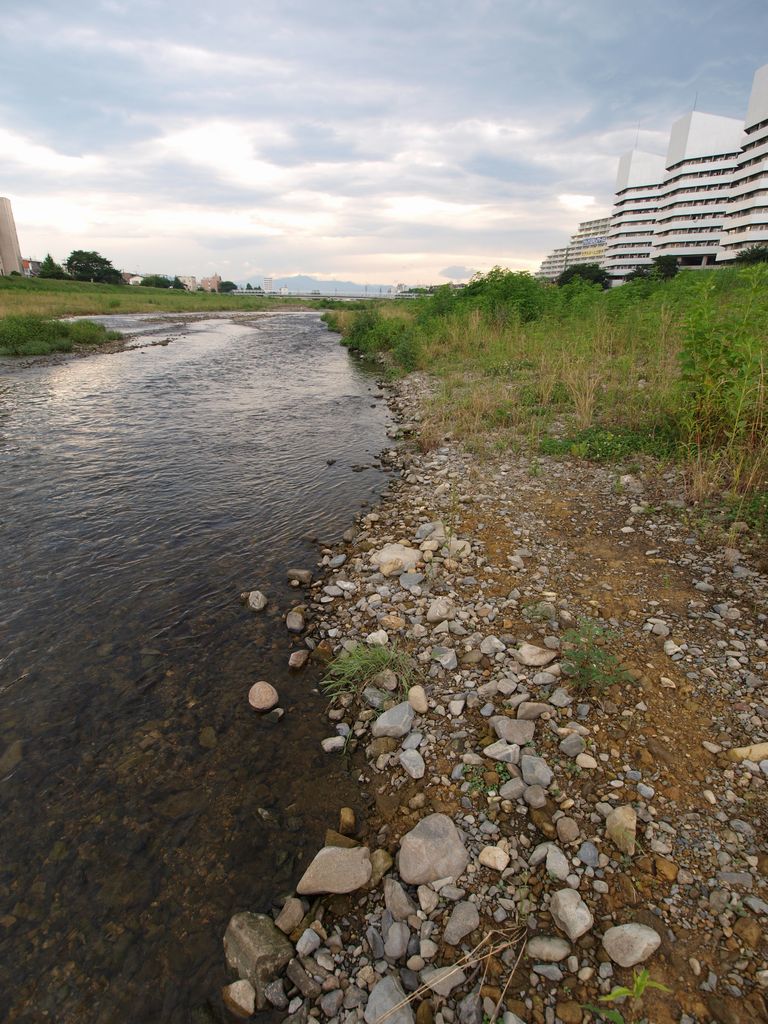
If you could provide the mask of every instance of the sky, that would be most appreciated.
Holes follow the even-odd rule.
[[[618,156],[634,146],[664,154],[671,121],[693,108],[743,118],[754,71],[768,60],[768,4],[761,0],[449,0],[262,0],[258,3],[163,0],[36,0],[22,5],[0,0],[0,194],[11,198],[24,257],[63,259],[74,248],[96,249],[124,271],[204,276],[214,272],[235,281],[299,274],[380,284],[423,284],[462,278],[497,265],[533,272],[550,249],[565,244],[580,220],[609,214]]]

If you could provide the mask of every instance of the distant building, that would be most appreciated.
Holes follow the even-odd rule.
[[[143,277],[140,275],[130,275],[128,278],[126,283],[132,286],[137,286],[141,285],[143,281]]]
[[[616,184],[616,199],[607,235],[606,248],[602,264],[610,276],[612,285],[622,284],[628,275],[651,264],[657,208],[665,172],[665,162],[662,156],[637,150],[625,153],[619,160]]]
[[[204,291],[211,292],[218,292],[222,280],[219,274],[215,274],[209,277],[202,278],[200,282],[200,286]]]
[[[39,275],[41,267],[41,261],[30,259],[22,259],[22,274],[26,277],[36,277]]]
[[[13,215],[10,200],[6,198],[0,197],[0,275],[7,275],[14,273],[23,274],[23,264]]]
[[[186,290],[191,291],[197,291],[198,285],[197,280],[195,276],[179,276],[179,279],[183,285]]]
[[[571,237],[569,245],[555,250],[544,260],[535,275],[539,279],[553,281],[569,266],[595,263],[599,264],[604,257],[610,218],[600,218],[582,222]]]
[[[274,291],[274,283],[272,277],[264,277],[263,289],[265,293],[272,292]]]

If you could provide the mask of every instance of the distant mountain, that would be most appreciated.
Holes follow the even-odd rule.
[[[346,294],[374,295],[387,292],[394,286],[390,284],[362,284],[355,282],[333,279],[319,279],[305,275],[296,275],[288,277],[273,277],[273,289],[277,290],[284,287],[293,292],[307,292],[318,291],[323,295],[332,295],[336,292]],[[241,280],[237,282],[243,289],[249,280],[252,286],[263,285],[263,277],[259,276]]]

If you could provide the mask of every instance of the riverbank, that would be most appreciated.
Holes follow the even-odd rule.
[[[292,897],[276,905],[277,929],[261,915],[235,915],[224,939],[229,965],[243,981],[224,991],[229,1004],[247,1011],[255,983],[257,1004],[287,1011],[295,1024],[313,1017],[351,1022],[474,1024],[504,1016],[506,1024],[599,1020],[587,1005],[622,1011],[627,1021],[740,1024],[766,1019],[766,986],[768,706],[766,700],[768,576],[749,525],[736,522],[729,538],[700,537],[681,498],[680,471],[619,463],[611,467],[507,451],[478,457],[444,434],[427,449],[410,441],[383,456],[401,472],[382,504],[359,518],[354,538],[323,555],[324,573],[303,604],[309,625],[298,647],[325,661],[355,647],[358,668],[349,691],[337,693],[328,710],[327,759],[346,757],[369,798],[367,818],[355,823],[343,808]],[[417,374],[397,383],[392,404],[405,438],[419,438],[432,384]],[[366,680],[364,652],[407,653],[417,683],[387,671]],[[656,985],[636,1000],[600,1003],[619,985],[632,986],[633,970],[647,969]]]

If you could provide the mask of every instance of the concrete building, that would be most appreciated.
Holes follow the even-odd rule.
[[[197,291],[198,285],[197,280],[195,276],[181,276],[180,274],[179,279],[184,286],[185,289],[189,291]]]
[[[204,291],[211,292],[218,292],[222,280],[219,274],[215,274],[209,277],[202,278],[200,282],[200,286]]]
[[[675,121],[671,130],[663,184],[659,194],[653,238],[652,257],[673,256],[681,268],[710,267],[715,262],[729,209],[733,180],[742,141],[743,127],[741,120],[693,111]]]
[[[540,279],[553,281],[569,266],[592,263],[600,263],[605,252],[606,234],[611,218],[601,218],[582,222],[571,238],[568,246],[556,249],[547,256],[534,276]]]
[[[0,196],[0,275],[8,275],[15,272],[23,275],[23,264],[10,200]]]
[[[768,64],[757,70],[755,74],[742,136],[740,142],[740,151],[732,177],[728,217],[725,222],[717,261],[727,261],[736,257],[741,250],[751,246],[768,244]]]
[[[639,150],[633,150],[622,155],[619,161],[616,183],[616,199],[607,234],[605,253],[601,264],[610,275],[612,285],[621,284],[629,274],[650,264],[651,260],[657,207],[665,170],[664,157]]]
[[[23,276],[32,278],[39,275],[41,267],[41,261],[39,260],[22,258],[22,272]]]
[[[265,276],[263,282],[263,291],[266,293],[270,293],[274,291],[274,285],[273,278],[269,276]]]

